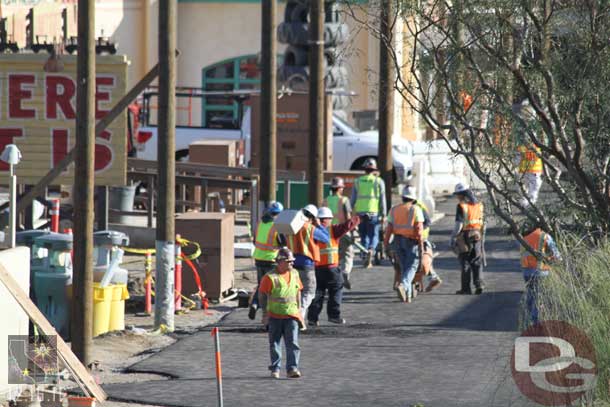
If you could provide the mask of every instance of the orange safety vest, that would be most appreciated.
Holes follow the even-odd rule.
[[[411,203],[401,204],[391,207],[392,229],[394,234],[417,240],[418,238],[416,226],[416,210],[419,208]]]
[[[539,156],[540,152],[540,149],[536,147],[532,148],[521,145],[518,148],[519,153],[521,154],[521,158],[519,166],[519,172],[523,174],[524,173],[533,173],[538,174],[543,172],[543,164],[542,160]]]
[[[528,245],[536,251],[545,254],[547,250],[547,243],[546,236],[548,235],[539,228],[524,237],[524,239]],[[521,249],[521,268],[544,270],[550,270],[550,266],[544,262],[539,260],[522,246]]]
[[[464,231],[475,230],[481,230],[483,226],[483,203],[460,203],[459,205],[462,209],[464,216],[463,229]]]
[[[295,255],[298,254],[308,257],[316,262],[320,262],[320,253],[318,245],[314,241],[314,234],[315,226],[310,223],[306,223],[299,231],[296,235],[290,235],[288,238],[288,247]]]
[[[336,239],[334,235],[332,226],[328,228],[329,232],[330,239],[328,244],[318,242],[317,244],[319,248],[320,254],[320,261],[315,263],[317,267],[323,267],[331,265],[335,265],[339,263],[339,240]]]

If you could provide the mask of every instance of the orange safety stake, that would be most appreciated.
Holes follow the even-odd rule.
[[[216,374],[217,379],[218,401],[218,407],[223,407],[223,400],[222,381],[221,358],[220,346],[219,333],[219,327],[214,327],[211,332],[211,336],[215,337],[215,352]]]
[[[145,260],[145,314],[152,314],[152,252],[147,250]]]
[[[60,206],[60,200],[58,199],[53,199],[52,202],[51,210],[49,212],[51,219],[51,232],[59,233]]]

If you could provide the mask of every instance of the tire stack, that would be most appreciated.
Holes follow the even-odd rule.
[[[310,5],[308,0],[288,0],[285,9],[284,21],[278,27],[278,41],[288,45],[285,52],[283,65],[279,67],[278,78],[283,86],[296,91],[309,91],[309,9]],[[327,90],[332,90],[340,92],[348,87],[348,71],[340,62],[337,47],[348,40],[349,33],[348,26],[340,21],[340,14],[337,3],[333,0],[325,1],[324,45],[325,49],[325,86]],[[349,104],[349,97],[344,94],[333,95],[333,110],[340,111],[346,108]]]

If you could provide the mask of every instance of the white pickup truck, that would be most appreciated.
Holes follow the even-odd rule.
[[[372,157],[377,157],[378,149],[378,131],[369,131],[361,132],[354,129],[344,121],[333,115],[333,170],[338,171],[353,170],[360,169],[367,158]],[[176,127],[176,159],[181,160],[187,159],[189,146],[193,142],[206,139],[245,140],[245,160],[247,165],[250,155],[250,133],[251,117],[249,108],[245,110],[240,130],[210,129],[204,128]],[[399,137],[394,137],[392,153],[396,183],[403,183],[410,178],[413,165],[413,148],[410,142]],[[157,126],[149,126],[145,124],[139,131],[134,141],[137,159],[157,160]]]

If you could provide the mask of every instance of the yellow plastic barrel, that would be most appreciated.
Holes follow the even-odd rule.
[[[109,326],[109,331],[121,330],[125,330],[125,300],[129,298],[128,288],[126,284],[116,284],[111,286],[113,287],[112,294],[112,300],[111,304]]]
[[[112,304],[113,293],[114,287],[111,285],[101,288],[99,283],[94,283],[94,295],[93,318],[93,337],[100,335],[109,331],[110,323],[110,319]]]

